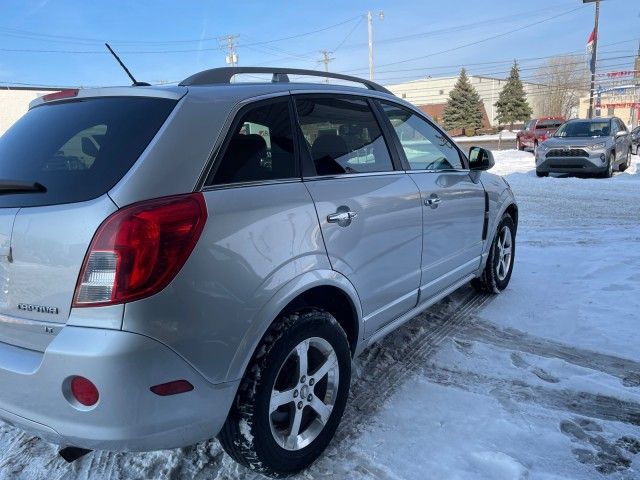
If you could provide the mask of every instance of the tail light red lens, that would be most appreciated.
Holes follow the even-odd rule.
[[[106,219],[98,229],[85,257],[76,288],[73,307],[103,306],[131,301],[150,296],[158,292],[168,285],[185,263],[199,239],[207,218],[206,204],[201,193],[164,198],[138,203],[119,210]]]
[[[99,393],[97,387],[89,380],[80,376],[75,376],[71,381],[71,391],[74,398],[81,404],[85,406],[93,406],[99,401]]]

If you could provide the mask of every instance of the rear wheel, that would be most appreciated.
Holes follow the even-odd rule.
[[[538,146],[538,142],[537,141],[534,143],[533,152],[534,156],[537,157]]]
[[[485,268],[480,277],[473,280],[472,284],[476,290],[483,292],[495,293],[499,293],[507,287],[511,277],[515,255],[515,235],[516,229],[513,219],[508,214],[504,214],[499,224],[492,244],[490,249]]]
[[[346,334],[332,315],[316,309],[284,316],[276,320],[259,345],[243,379],[230,413],[218,437],[225,451],[238,463],[264,474],[277,477],[284,477],[304,469],[319,457],[331,440],[343,414],[349,390],[351,367],[351,356]]]
[[[519,137],[516,141],[517,145],[517,149],[521,151],[525,150],[524,149],[524,147]]]

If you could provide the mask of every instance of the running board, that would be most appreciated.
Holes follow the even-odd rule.
[[[60,450],[59,454],[67,463],[71,463],[88,454],[92,452],[92,450],[85,449],[77,447],[65,447]]]

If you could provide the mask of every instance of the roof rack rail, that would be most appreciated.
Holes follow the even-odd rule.
[[[391,92],[384,87],[372,81],[352,76],[321,71],[289,68],[255,67],[221,67],[207,70],[197,73],[183,80],[179,85],[184,86],[216,84],[226,84],[231,83],[231,78],[238,74],[272,74],[272,83],[289,82],[289,75],[298,75],[311,76],[344,80],[362,84],[371,90],[391,94]]]

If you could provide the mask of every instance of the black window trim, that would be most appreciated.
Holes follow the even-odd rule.
[[[375,98],[375,103],[384,120],[390,135],[392,135],[394,144],[403,165],[404,170],[408,173],[423,173],[446,172],[457,172],[470,173],[469,160],[466,154],[446,132],[417,109],[403,105],[388,99]],[[462,169],[418,170],[412,170],[401,143],[382,105],[382,101],[411,112],[431,126],[438,132],[445,136],[452,144],[458,153],[463,167]]]
[[[297,183],[302,181],[302,168],[296,130],[297,123],[294,118],[295,111],[289,91],[265,98],[247,99],[229,114],[234,117],[220,137],[224,139],[215,147],[202,174],[195,191],[207,191],[233,188],[288,183]],[[227,150],[232,139],[233,135],[247,111],[272,103],[280,103],[287,102],[294,149],[294,159],[296,167],[295,177],[276,179],[268,179],[225,183],[216,185],[210,183],[214,177]]]
[[[405,173],[400,158],[395,150],[395,146],[390,141],[384,120],[380,116],[377,107],[372,101],[378,97],[370,97],[361,93],[339,92],[329,92],[325,91],[311,92],[306,91],[301,93],[292,92],[293,107],[295,116],[296,130],[298,137],[297,143],[300,154],[302,177],[303,181],[316,181],[362,177],[393,175],[397,175]],[[372,113],[375,120],[379,127],[390,157],[393,169],[388,171],[337,174],[333,175],[318,175],[309,151],[304,153],[303,152],[306,148],[300,122],[297,111],[296,104],[296,99],[313,98],[319,97],[344,98],[364,100],[366,102]]]

